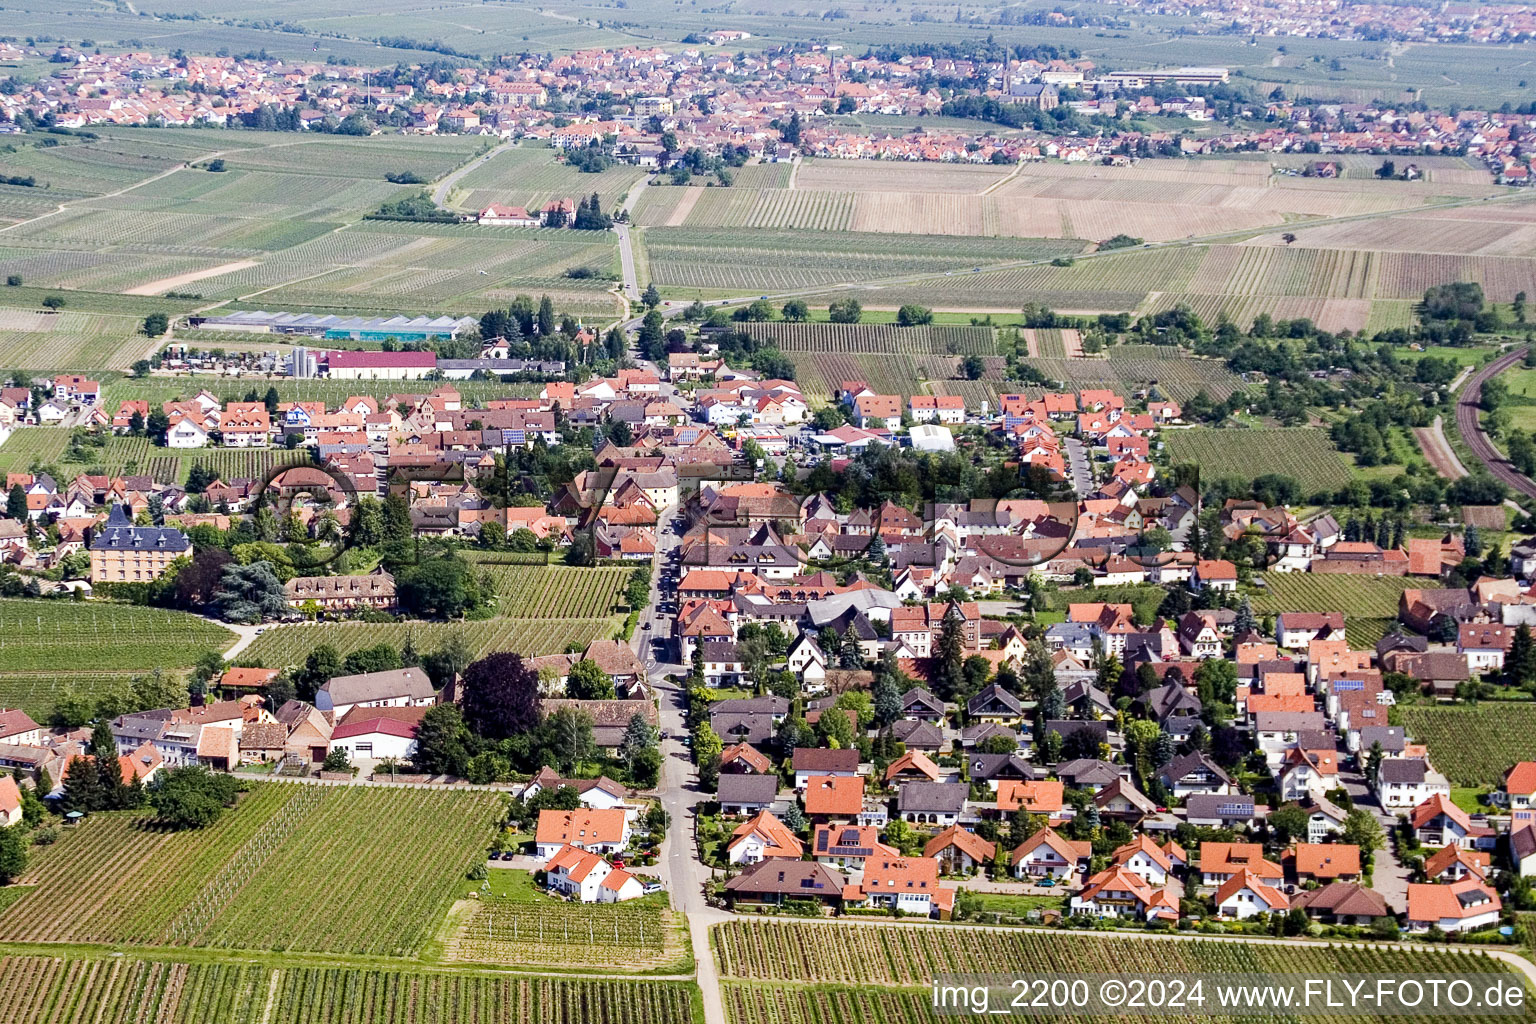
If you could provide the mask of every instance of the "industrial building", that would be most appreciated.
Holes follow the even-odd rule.
[[[193,328],[275,334],[304,335],[323,339],[377,341],[392,339],[403,342],[421,342],[432,338],[455,339],[463,330],[477,326],[479,321],[472,317],[407,317],[400,315],[388,317],[362,317],[258,311],[240,311],[222,315],[189,318]]]

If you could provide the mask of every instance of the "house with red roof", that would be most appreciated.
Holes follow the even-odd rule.
[[[1446,933],[1475,931],[1495,926],[1499,922],[1502,905],[1499,895],[1478,877],[1470,876],[1449,884],[1413,883],[1408,885],[1407,927],[1412,932],[1424,932],[1435,926]]]
[[[1093,854],[1090,842],[1069,840],[1048,826],[1036,832],[1013,850],[1010,859],[1013,874],[1017,878],[1048,877],[1067,880],[1084,868]]]
[[[1288,909],[1288,901],[1281,889],[1245,868],[1238,871],[1219,887],[1214,897],[1214,902],[1221,916],[1240,920],[1266,913],[1282,912]]]
[[[415,753],[417,728],[430,706],[422,705],[398,707],[372,707],[359,705],[350,709],[337,725],[330,738],[329,750],[344,750],[349,760],[393,758],[406,761]]]
[[[996,852],[996,845],[956,824],[945,829],[926,843],[923,850],[923,857],[937,860],[945,874],[968,874],[977,870],[984,870],[992,861]]]
[[[644,894],[643,885],[637,878],[621,868],[617,868],[597,854],[567,843],[546,864],[547,887],[585,903],[605,902],[612,903],[637,898]]]
[[[771,858],[785,858],[798,861],[803,854],[803,844],[794,833],[769,811],[763,810],[735,828],[727,848],[728,861],[733,864],[752,865]]]
[[[1144,878],[1117,864],[1089,878],[1082,891],[1072,897],[1069,908],[1075,913],[1083,913],[1098,917],[1129,918],[1176,921],[1179,916],[1178,897],[1166,886],[1154,887]]]

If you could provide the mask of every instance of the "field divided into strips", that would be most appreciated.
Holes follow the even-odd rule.
[[[604,210],[611,212],[618,206],[623,196],[648,172],[634,165],[616,164],[599,173],[582,172],[556,160],[556,150],[545,147],[520,147],[503,151],[488,161],[477,166],[456,183],[452,197],[457,208],[478,211],[493,202],[536,209],[553,200],[563,198],[578,200],[595,193],[599,195]]]
[[[499,617],[538,619],[604,619],[622,610],[623,592],[632,572],[629,568],[610,566],[592,568],[496,563],[493,555],[480,559],[471,553],[467,556],[475,564],[477,574],[488,575],[493,582],[498,602],[496,611]]]
[[[1412,740],[1428,744],[1431,762],[1455,787],[1499,786],[1506,771],[1518,761],[1536,759],[1536,704],[1499,701],[1469,706],[1405,706],[1394,709],[1394,720],[1402,724]]]
[[[241,400],[253,387],[261,394],[270,386],[276,386],[282,401],[323,401],[334,407],[351,396],[371,396],[382,399],[392,395],[425,395],[439,385],[431,382],[402,380],[259,379],[227,380],[211,377],[134,379],[125,377],[104,384],[104,401],[114,412],[123,400],[142,399],[155,404],[177,400],[186,400],[203,389],[222,401]],[[486,381],[454,381],[451,386],[459,392],[466,406],[483,406],[486,401],[497,398],[524,398],[536,396],[542,385],[535,383],[506,383]],[[213,449],[174,454],[194,458],[215,456]],[[280,350],[291,347],[285,343],[272,346]],[[166,454],[167,450],[156,449],[156,454]],[[10,446],[0,446],[0,455]]]
[[[27,427],[18,430],[0,446],[0,472],[26,472],[37,466],[53,466],[68,479],[83,471],[111,475],[149,475],[159,482],[171,484],[184,483],[193,465],[200,464],[217,472],[221,479],[259,478],[280,465],[309,463],[304,455],[277,449],[225,449],[177,450],[155,447],[144,437],[112,436],[103,447],[85,446],[79,449],[83,459],[72,458],[68,446],[71,428]]]
[[[147,351],[151,342],[141,331],[141,318],[110,314],[63,311],[54,313],[18,308],[0,308],[0,357],[7,367],[25,370],[77,370],[126,369]],[[0,267],[10,266],[9,261],[0,257]]]
[[[548,619],[503,617],[459,623],[411,622],[389,623],[345,622],[271,627],[241,654],[268,667],[279,668],[301,664],[316,645],[329,644],[343,656],[352,651],[385,643],[398,648],[409,638],[417,650],[430,651],[440,647],[452,633],[461,636],[477,658],[491,652],[510,651],[527,657],[564,652],[572,643],[583,648],[593,640],[611,638],[618,630],[622,618],[614,616],[605,618]]]
[[[379,967],[270,966],[231,962],[177,962],[172,954],[156,959],[70,955],[60,956],[15,955],[0,957],[0,980],[6,985],[8,1021],[62,1024],[131,1021],[159,1024],[440,1024],[692,1024],[697,989],[687,982],[540,977]]]
[[[603,966],[628,971],[653,971],[675,966],[685,957],[683,928],[661,895],[617,904],[575,905],[538,896],[533,902],[482,896],[454,905],[456,920],[444,942],[444,961],[535,967]]]
[[[745,189],[731,188],[707,188],[698,198],[685,222],[687,227],[697,229],[724,228],[742,228],[771,230],[800,229],[824,232],[840,232],[849,230],[857,195],[851,191],[810,191],[782,189]]]
[[[55,202],[71,198],[119,190],[219,149],[238,137],[235,133],[187,132],[185,139],[174,142],[129,132],[119,135],[105,134],[97,140],[80,141],[51,136],[14,141],[14,152],[0,152],[0,174],[7,176],[33,176]],[[266,138],[252,134],[245,145],[262,145]],[[47,138],[59,144],[50,146],[38,145]]]
[[[1195,428],[1165,431],[1173,463],[1196,463],[1207,480],[1230,477],[1249,479],[1266,474],[1279,474],[1295,479],[1305,494],[1336,490],[1347,485],[1351,479],[1349,467],[1323,430],[1311,427],[1242,429]]]
[[[1000,310],[1015,312],[1025,302],[1034,302],[1062,312],[1106,312],[1135,310],[1152,292],[1178,292],[1190,289],[1204,257],[1205,248],[1198,246],[1123,252],[1077,260],[1069,266],[1054,266],[1047,262],[1003,269],[972,273],[967,265],[951,274],[900,286],[900,301],[914,301],[939,309]],[[1074,255],[1041,251],[1051,240],[1032,240],[1033,251],[1022,251],[1012,258],[1042,260],[1059,255]],[[880,304],[877,298],[855,290],[854,295],[867,304]],[[834,297],[830,292],[812,299],[818,302]]]
[[[204,651],[225,651],[237,639],[230,630],[209,620],[182,612],[144,606],[91,602],[0,599],[0,663],[9,672],[57,671],[62,675],[96,671],[112,672],[189,665]]]
[[[568,269],[583,268],[606,275],[617,257],[611,233],[366,221],[288,251],[279,259],[198,282],[201,295],[229,298],[261,292],[257,304],[269,308],[426,311],[474,315],[507,302],[516,294],[549,294],[561,311],[610,313],[615,306],[609,282],[600,277],[582,280],[565,276]]]
[[[1080,243],[1038,239],[999,239],[956,237],[901,237],[868,233],[818,234],[779,231],[748,234],[738,231],[703,231],[691,229],[654,228],[644,235],[654,281],[671,294],[702,295],[748,291],[779,292],[892,277],[952,271],[957,281],[970,267],[1013,260],[1041,259],[1081,251]],[[865,304],[879,305],[879,292],[856,292]],[[909,301],[909,288],[904,285],[892,303]],[[944,309],[946,302],[936,301],[931,304]],[[1011,309],[1019,303],[1011,299],[1006,303]]]
[[[1347,638],[1354,649],[1369,649],[1381,638],[1397,616],[1399,597],[1404,590],[1417,585],[1409,577],[1374,577],[1351,574],[1316,574],[1300,572],[1269,572],[1264,574],[1267,588],[1253,597],[1252,604],[1256,614],[1274,614],[1287,611],[1310,612],[1342,612],[1345,616]]]
[[[717,926],[713,935],[723,978],[728,1019],[734,1024],[791,1024],[798,1021],[891,1021],[903,1024],[943,1020],[933,1009],[931,987],[934,977],[945,974],[1028,972],[1037,976],[1080,973],[1171,975],[1272,973],[1321,978],[1342,973],[1398,975],[1430,973],[1506,973],[1505,965],[1477,952],[1380,948],[1364,945],[1310,946],[1276,943],[1084,936],[1052,932],[919,927],[897,928],[850,924],[800,924],[736,921]],[[1242,1018],[1185,1013],[1184,1021],[1210,1021]],[[1489,1024],[1502,1018],[1487,1014],[1479,1019]],[[1381,1019],[1362,1014],[1356,1021]]]
[[[919,356],[936,354],[993,356],[996,352],[994,332],[990,327],[947,325],[903,327],[892,324],[856,324],[767,322],[743,324],[743,331],[758,341],[772,343],[787,353],[889,353]]]
[[[1075,390],[1103,387],[1124,391],[1137,391],[1154,384],[1169,398],[1182,402],[1202,390],[1218,400],[1245,387],[1244,381],[1219,359],[1196,357],[1174,346],[1144,345],[1112,346],[1103,357],[1057,359],[1043,358],[1028,360],[1037,370]]]
[[[177,832],[156,830],[141,811],[98,815],[33,857],[23,881],[35,887],[0,916],[0,939],[12,941],[121,943],[315,951],[387,956],[416,956],[435,928],[470,865],[481,858],[502,800],[492,793],[257,784],[208,829]],[[323,884],[294,884],[298,878],[325,879]]]

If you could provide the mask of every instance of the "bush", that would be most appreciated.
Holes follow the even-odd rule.
[[[23,279],[20,274],[11,274],[7,276],[6,281],[7,286],[14,287],[18,287],[22,285]]]

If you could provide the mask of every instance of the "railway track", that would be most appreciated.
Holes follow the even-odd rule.
[[[1457,399],[1456,416],[1457,428],[1462,438],[1474,455],[1494,477],[1528,498],[1536,498],[1536,482],[1515,470],[1493,445],[1481,428],[1478,413],[1482,384],[1523,359],[1527,350],[1523,347],[1498,358],[1480,369],[1468,379]]]

